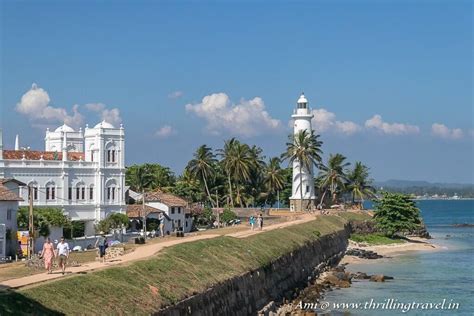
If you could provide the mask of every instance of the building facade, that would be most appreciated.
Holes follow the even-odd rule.
[[[125,213],[125,135],[123,126],[116,128],[111,124],[104,121],[91,128],[87,127],[83,130],[76,131],[65,124],[52,131],[47,130],[45,137],[45,151],[21,150],[17,139],[14,151],[3,149],[3,137],[0,130],[0,178],[12,178],[23,182],[32,187],[33,202],[34,206],[43,207],[58,207],[72,220],[86,221],[85,235],[94,235],[94,224],[113,212]],[[28,187],[20,187],[19,194],[24,201],[20,202],[20,206],[28,205]]]
[[[290,209],[293,211],[302,211],[314,208],[316,199],[314,181],[314,176],[313,165],[309,169],[302,165],[301,172],[300,171],[300,163],[296,159],[293,163],[292,190],[292,194],[290,198]],[[297,102],[297,107],[294,111],[292,116],[294,127],[293,131],[295,137],[300,132],[305,131],[309,134],[312,130],[311,121],[314,116],[309,108],[307,98],[302,94]]]

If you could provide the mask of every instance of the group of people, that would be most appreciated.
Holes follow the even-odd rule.
[[[54,249],[54,245],[49,237],[47,238],[43,246],[41,254],[48,274],[52,274],[52,267],[53,259],[57,257],[59,265],[62,271],[62,273],[64,276],[67,259],[69,258],[70,250],[69,246],[64,237],[61,237],[60,242],[56,245],[56,249]]]
[[[254,230],[256,227],[258,230],[262,230],[263,226],[263,214],[261,213],[256,216],[250,216],[249,221],[250,227],[251,225],[251,230]]]
[[[64,237],[61,237],[55,248],[54,244],[49,237],[46,239],[41,252],[41,256],[44,261],[45,268],[47,271],[47,275],[52,273],[53,260],[57,257],[58,259],[59,266],[63,275],[65,274],[66,265],[71,251],[69,246]],[[99,251],[99,256],[104,264],[105,262],[105,258],[106,250],[108,243],[104,232],[100,232],[99,236],[96,241],[95,246]]]

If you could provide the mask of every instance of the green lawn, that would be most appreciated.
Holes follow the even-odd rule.
[[[132,263],[126,266],[114,267],[41,285],[15,293],[10,291],[0,296],[0,310],[7,311],[22,310],[25,314],[34,313],[44,308],[72,315],[97,314],[109,315],[120,314],[148,315],[162,306],[174,303],[197,292],[202,291],[217,283],[259,267],[267,265],[273,260],[318,237],[342,229],[346,221],[338,216],[324,216],[314,221],[267,232],[240,239],[229,237],[219,237],[212,239],[186,243],[167,248],[152,258]]]
[[[370,215],[362,211],[360,212],[342,212],[338,213],[338,215],[349,221],[358,221],[371,220],[372,218]]]
[[[378,233],[373,233],[375,234],[352,234],[350,238],[352,240],[359,243],[363,242],[368,244],[371,245],[384,245],[391,244],[404,243],[405,241],[401,239],[395,239],[389,238],[383,235]]]

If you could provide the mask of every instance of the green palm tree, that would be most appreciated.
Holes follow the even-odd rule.
[[[343,189],[348,181],[347,174],[346,176],[345,169],[351,164],[345,161],[346,157],[338,153],[334,155],[330,154],[327,165],[320,164],[320,172],[318,176],[317,181],[323,194],[321,199],[320,206],[323,203],[326,192],[329,191],[331,194],[333,203],[337,202],[337,195],[338,191]]]
[[[146,223],[145,204],[145,191],[151,184],[153,180],[153,177],[145,165],[136,165],[129,168],[129,175],[126,179],[126,184],[136,191],[141,192],[142,198],[142,219],[143,225],[144,237],[146,240]]]
[[[214,201],[209,190],[207,180],[215,174],[215,165],[217,161],[213,152],[211,148],[205,145],[203,145],[198,148],[194,154],[194,158],[189,162],[186,168],[189,172],[191,174],[201,181],[203,181],[206,192],[209,200],[214,207]]]
[[[243,144],[234,138],[233,138],[225,142],[223,149],[218,151],[222,158],[221,162],[223,169],[227,176],[231,206],[234,207],[234,201],[232,189],[232,179],[236,185],[237,184],[242,181],[249,181],[251,169],[254,164],[248,144]],[[235,188],[240,191],[240,187]],[[236,192],[239,196],[241,192]]]
[[[359,202],[359,208],[362,209],[363,205],[364,198],[370,198],[375,196],[376,189],[372,185],[372,181],[369,177],[369,171],[370,169],[359,161],[354,164],[354,168],[348,172],[347,176],[349,181],[348,189],[351,193],[352,197],[352,203],[355,204],[356,198]]]
[[[313,131],[309,132],[304,130],[294,135],[290,135],[290,142],[286,143],[287,148],[286,152],[282,154],[282,159],[284,160],[288,159],[291,165],[294,161],[298,162],[299,174],[300,179],[302,180],[302,170],[311,170],[313,165],[317,166],[321,161],[321,156],[322,152],[321,149],[322,141],[319,140],[319,135],[315,135]],[[300,209],[303,210],[303,202],[302,181],[301,181],[299,186],[300,194]]]
[[[265,201],[265,205],[270,196],[274,195],[278,191],[283,189],[285,182],[284,171],[280,165],[281,160],[277,157],[272,157],[267,164],[264,169],[263,174],[263,181],[265,188],[267,197]]]

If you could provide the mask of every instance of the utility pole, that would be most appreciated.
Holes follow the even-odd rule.
[[[216,188],[216,195],[217,211],[217,223],[218,221],[217,227],[220,228],[220,217],[219,202],[218,195],[218,191]]]
[[[28,242],[27,246],[28,250],[27,252],[28,254],[28,258],[31,259],[34,252],[34,233],[33,212],[33,198],[34,190],[32,186],[28,186],[29,198],[29,218],[28,216],[29,221],[28,228],[29,226],[29,231]]]

